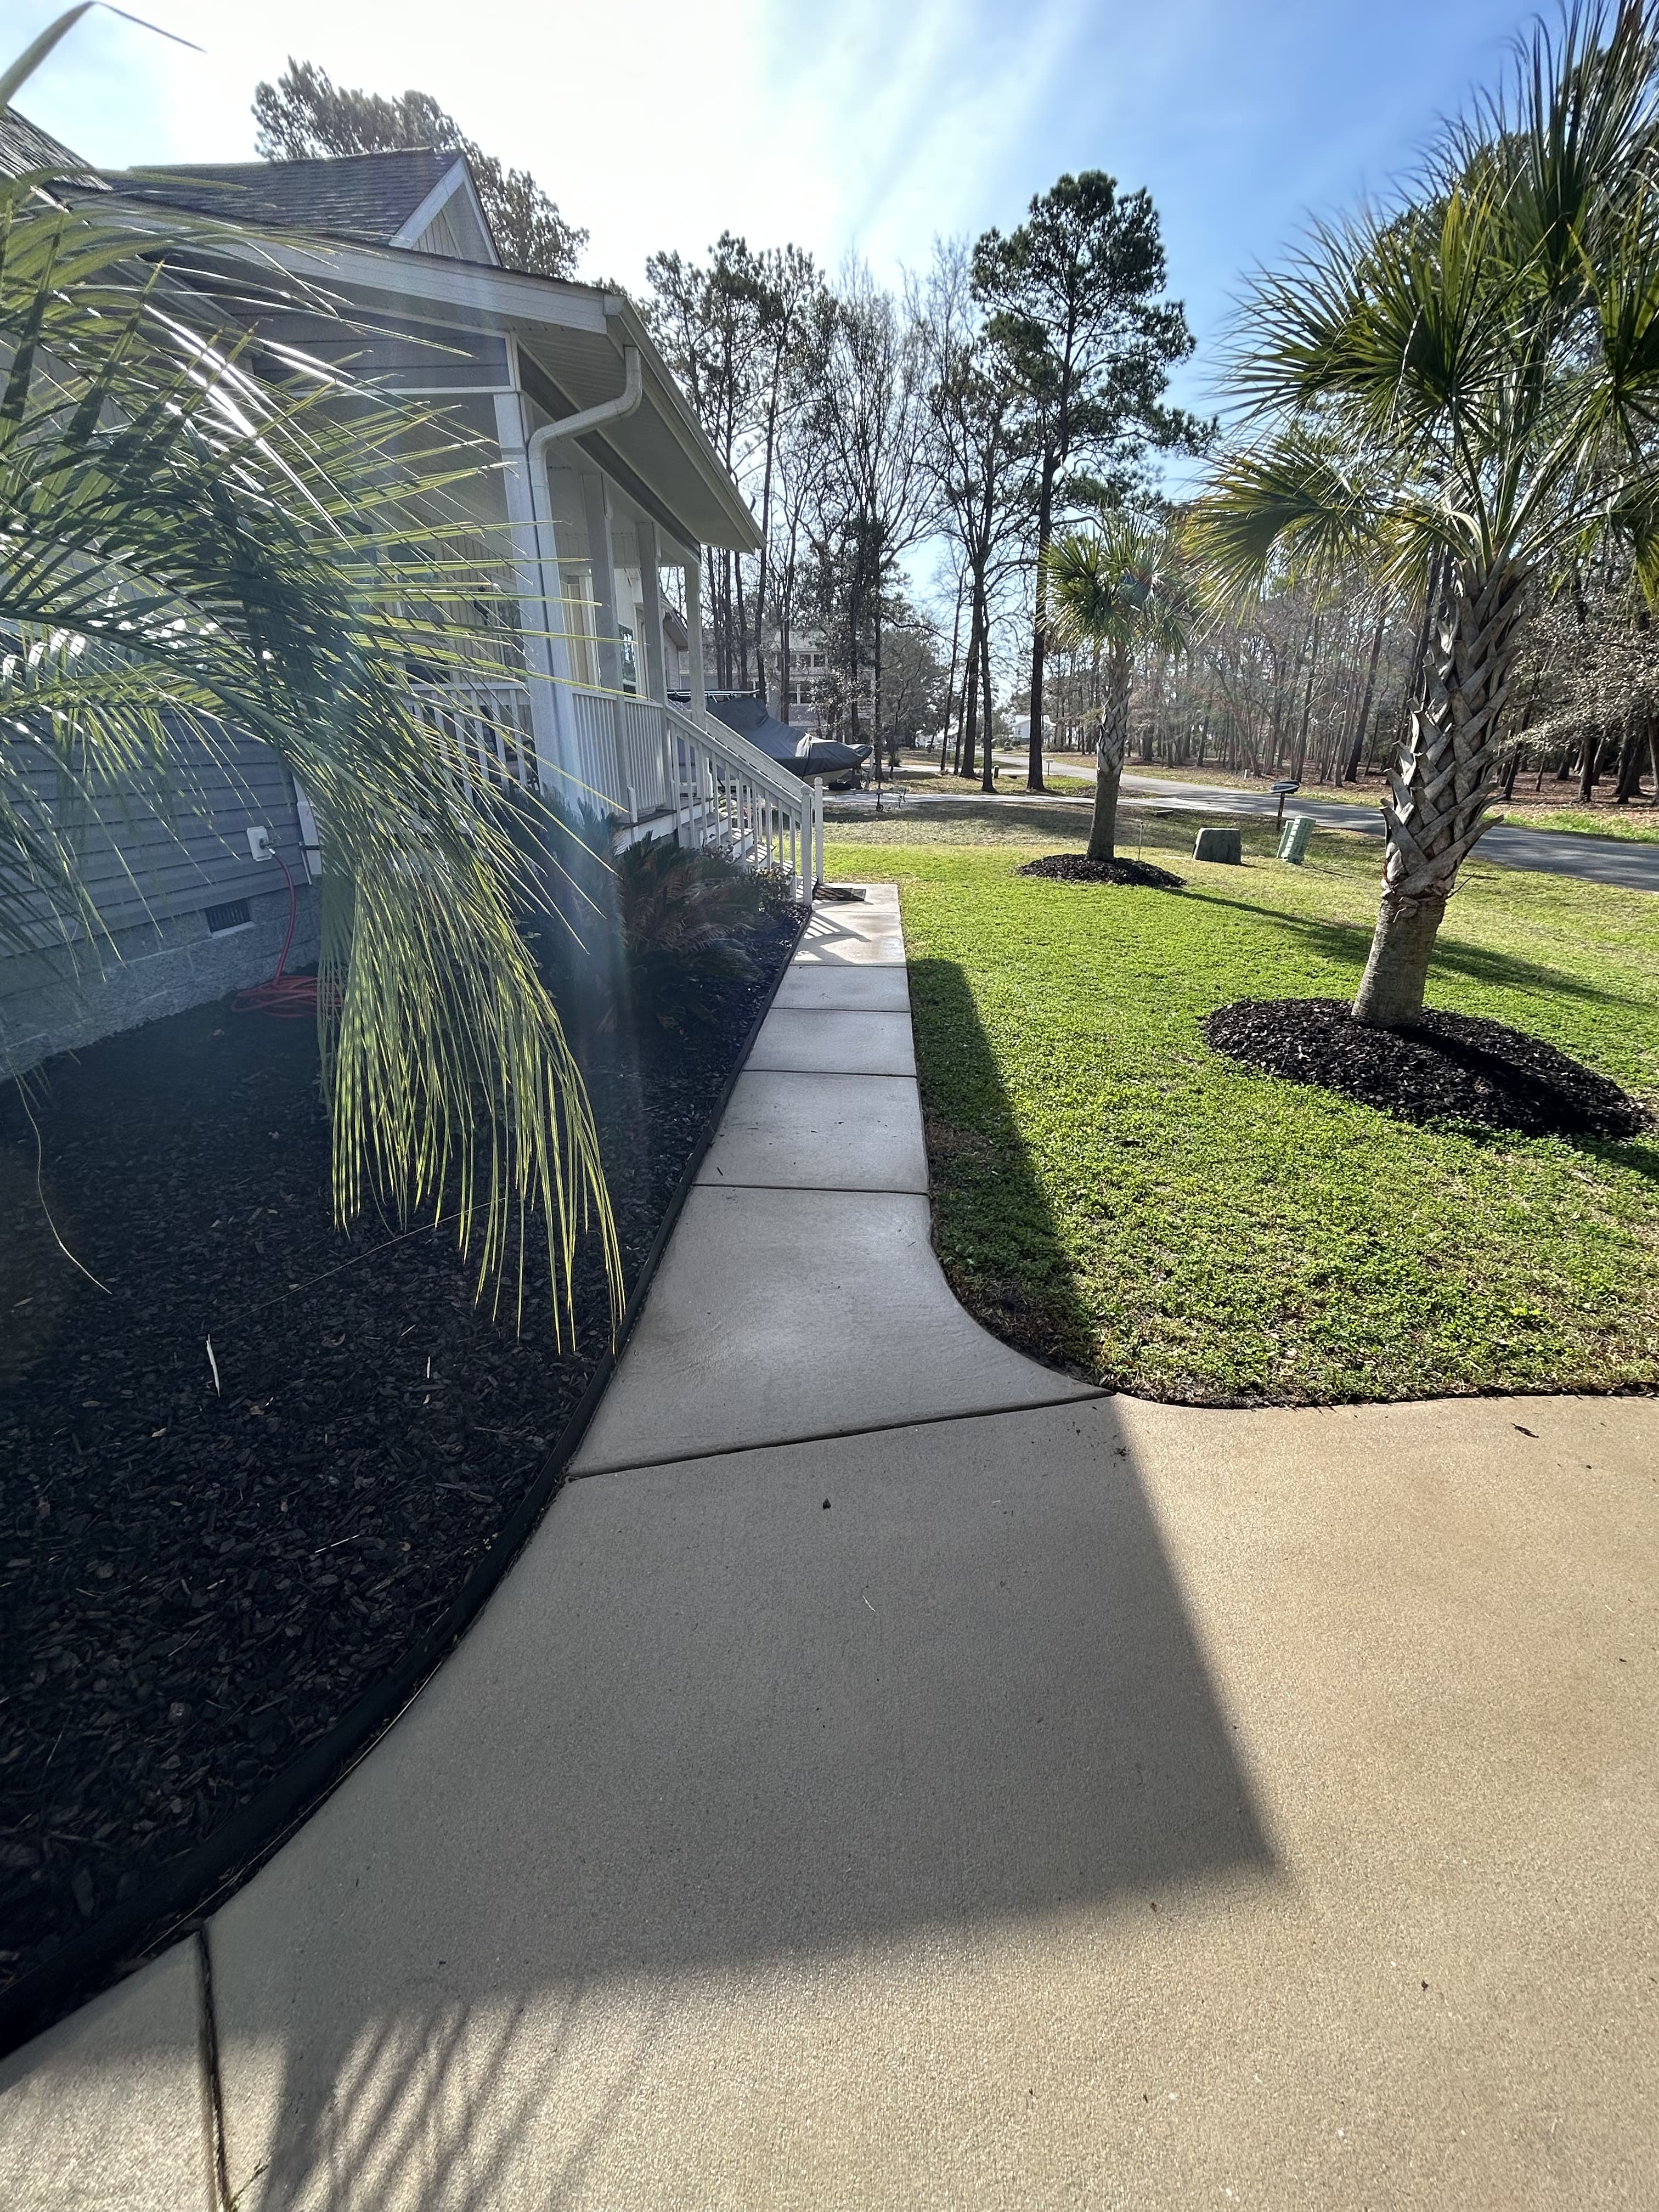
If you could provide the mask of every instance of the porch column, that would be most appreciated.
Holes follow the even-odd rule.
[[[518,603],[522,647],[527,667],[532,742],[544,793],[557,793],[556,769],[562,757],[557,682],[568,675],[562,640],[551,635],[562,625],[552,618],[547,586],[550,573],[556,578],[544,484],[538,497],[537,475],[529,462],[521,398],[517,392],[501,392],[495,396],[496,430],[514,560],[514,590]]]
[[[667,698],[663,647],[663,614],[659,574],[659,553],[655,525],[641,518],[635,525],[642,586],[644,638],[641,641],[641,669],[646,696],[661,704]]]
[[[701,597],[701,556],[695,549],[684,568],[690,699],[693,718],[700,722],[707,718],[707,700],[703,657]]]
[[[605,480],[596,472],[583,470],[580,479],[587,531],[598,636],[597,653],[599,685],[613,694],[620,691],[619,618],[616,600],[615,567]]]

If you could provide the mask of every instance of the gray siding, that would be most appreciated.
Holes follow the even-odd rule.
[[[331,321],[321,316],[268,314],[250,318],[253,328],[270,343],[299,350],[332,365],[348,368],[355,376],[371,382],[384,380],[416,387],[480,387],[507,390],[513,386],[507,343],[503,337],[455,325],[375,316]]]
[[[114,944],[82,941],[67,946],[43,928],[35,952],[0,956],[0,1073],[14,1075],[52,1054],[264,980],[273,970],[289,917],[289,893],[276,863],[253,861],[246,835],[251,823],[267,827],[297,886],[295,935],[289,964],[298,968],[315,960],[319,941],[318,895],[307,881],[292,793],[284,770],[266,748],[238,744],[223,763],[198,763],[193,803],[166,823],[112,799],[84,832],[82,872]],[[248,902],[251,926],[216,937],[209,931],[205,909],[240,900]]]

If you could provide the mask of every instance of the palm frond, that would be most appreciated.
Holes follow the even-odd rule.
[[[1377,561],[1389,520],[1387,507],[1365,477],[1332,441],[1293,427],[1254,447],[1231,453],[1218,466],[1210,484],[1188,511],[1186,527],[1188,547],[1210,582],[1224,594],[1255,592],[1275,573],[1328,574]]]
[[[1045,557],[1046,605],[1049,635],[1064,650],[1081,647],[1124,647],[1144,643],[1177,652],[1184,644],[1190,608],[1176,546],[1166,530],[1127,513],[1109,513],[1095,527],[1061,532],[1052,541]]]
[[[270,319],[304,314],[352,335],[337,302],[249,256],[242,241],[206,220],[154,228],[128,209],[57,205],[27,178],[0,182],[0,339],[9,367],[0,404],[0,638],[13,653],[0,680],[0,933],[96,928],[68,824],[74,808],[119,801],[171,821],[220,731],[270,748],[306,788],[324,836],[325,981],[318,1000],[332,1104],[336,1206],[349,1218],[373,1185],[405,1209],[459,1207],[460,1240],[499,1291],[520,1222],[539,1216],[556,1304],[568,1305],[578,1234],[593,1230],[617,1295],[620,1267],[592,1114],[554,1009],[516,923],[531,878],[515,803],[489,781],[470,779],[422,709],[422,682],[497,673],[499,638],[457,611],[500,595],[499,571],[456,489],[493,458],[441,416],[402,404],[329,362],[264,343]]]

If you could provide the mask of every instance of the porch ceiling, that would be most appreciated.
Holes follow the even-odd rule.
[[[641,356],[643,397],[637,410],[576,442],[685,549],[704,544],[755,551],[761,542],[754,517],[718,459],[630,301],[613,291],[413,251],[321,241],[303,246],[247,225],[251,250],[363,304],[366,310],[419,330],[510,332],[519,343],[530,394],[554,417],[611,398],[623,389],[623,345],[635,344]]]
[[[622,346],[637,344],[645,392],[637,410],[576,442],[683,546],[730,546],[748,554],[760,550],[761,536],[744,496],[723,468],[634,306],[618,292],[407,250],[320,242],[302,248],[267,231],[258,236],[258,253],[319,280],[409,325],[513,333],[527,370],[526,386],[550,416],[569,414],[622,392]]]
[[[640,345],[643,398],[634,413],[574,441],[682,546],[712,545],[754,551],[761,542],[756,524],[684,405],[672,378],[645,333],[612,316],[607,329],[598,331],[515,321],[522,380],[526,393],[553,419],[616,397],[623,385],[622,341]]]

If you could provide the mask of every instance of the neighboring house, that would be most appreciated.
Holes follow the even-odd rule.
[[[326,160],[191,167],[100,175],[10,111],[0,116],[0,167],[13,175],[49,167],[64,197],[96,191],[144,204],[161,225],[170,211],[210,215],[247,237],[250,252],[327,289],[356,320],[351,328],[302,315],[269,332],[323,357],[349,355],[356,371],[453,411],[489,457],[463,489],[469,516],[503,545],[503,591],[518,604],[517,633],[501,637],[501,682],[431,692],[434,721],[550,794],[611,814],[619,842],[667,832],[789,869],[805,887],[815,872],[811,793],[706,715],[700,606],[701,546],[757,550],[757,526],[629,301],[618,292],[503,269],[464,156],[420,149]],[[66,1045],[223,994],[270,972],[289,915],[289,894],[251,854],[247,829],[264,826],[301,886],[295,962],[316,951],[317,836],[303,804],[268,750],[243,745],[210,814],[135,855],[118,829],[88,866],[123,957],[93,994],[71,993],[49,958],[0,959],[0,1072],[14,1072]],[[684,618],[665,602],[663,572],[677,573]],[[519,732],[516,748],[498,740],[502,725]]]
[[[820,632],[796,630],[791,634],[787,694],[787,721],[815,736],[827,735],[844,720],[845,674],[833,665],[825,636]],[[867,729],[871,719],[872,684],[867,671],[861,682],[860,705],[861,726]],[[777,631],[769,633],[766,657],[775,690],[781,647]]]
[[[819,701],[830,673],[826,642],[821,633],[805,633],[792,637],[789,656],[788,704],[790,721],[817,732],[820,724]],[[778,649],[775,641],[771,657],[775,663]]]

